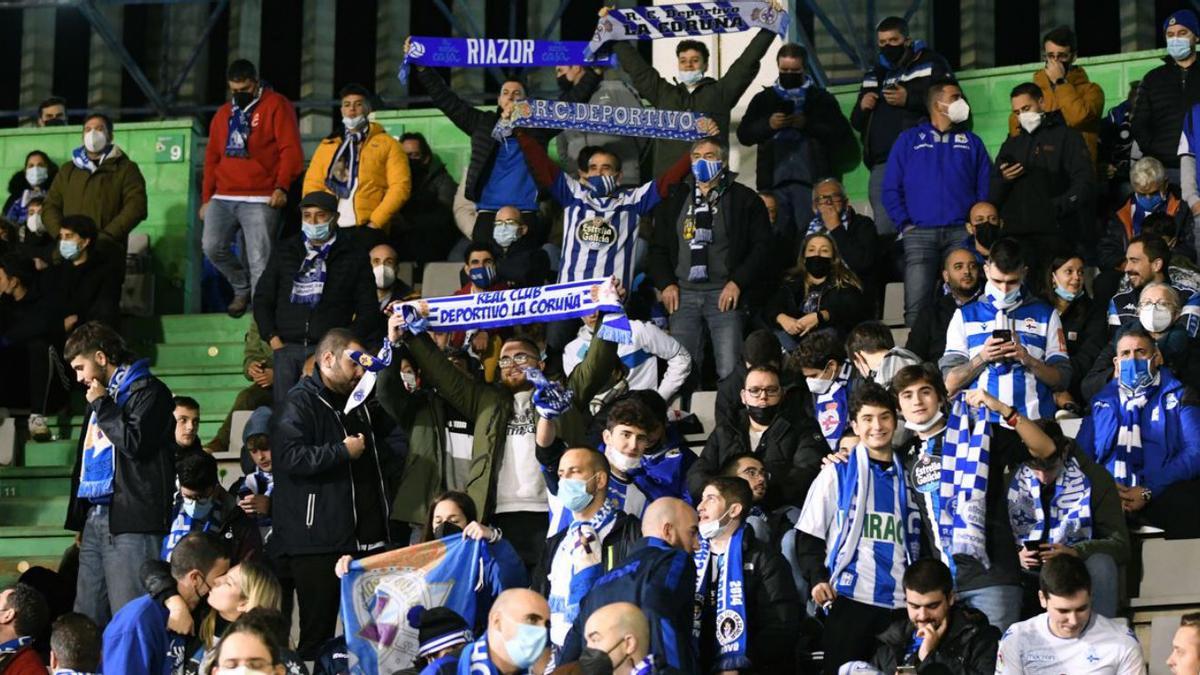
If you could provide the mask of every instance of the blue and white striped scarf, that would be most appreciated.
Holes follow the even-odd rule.
[[[1045,514],[1041,497],[1042,485],[1028,465],[1022,465],[1015,473],[1009,488],[1007,500],[1009,516],[1016,544],[1020,546],[1029,540],[1070,546],[1092,538],[1091,485],[1075,457],[1067,457],[1054,483],[1054,494],[1050,501],[1050,512]]]
[[[818,211],[810,222],[805,236],[820,233],[825,233],[829,230],[824,223],[820,213]],[[851,206],[847,205],[840,213],[840,224],[844,231],[849,231],[850,221],[854,218],[855,213]]]
[[[551,641],[558,646],[562,645],[568,631],[578,614],[581,601],[603,572],[603,542],[613,525],[618,512],[607,499],[596,514],[588,520],[573,522],[559,544],[551,563],[549,577],[551,590],[547,599],[551,613]]]
[[[28,205],[31,200],[36,197],[44,197],[47,192],[39,187],[28,188],[23,190],[20,198],[14,200],[8,211],[5,215],[11,221],[16,224],[21,225],[25,223],[28,217]]]
[[[1119,485],[1129,487],[1140,486],[1143,482],[1142,473],[1144,469],[1145,460],[1140,427],[1141,415],[1151,392],[1158,387],[1161,381],[1160,373],[1156,372],[1151,383],[1132,390],[1123,386],[1119,386],[1118,433],[1116,446],[1106,467]]]
[[[357,185],[362,146],[369,130],[369,121],[356,130],[346,130],[326,173],[325,184],[339,199],[347,199],[352,195]]]
[[[975,420],[975,411],[966,404],[965,395],[959,394],[953,402],[945,433],[942,458],[942,476],[938,498],[934,501],[942,560],[954,570],[953,555],[960,554],[975,558],[985,567],[991,567],[986,548],[986,495],[989,477],[991,427],[982,414]]]
[[[714,671],[735,671],[752,667],[747,655],[748,618],[744,595],[743,538],[746,528],[744,523],[732,534],[725,554],[717,557],[720,566],[717,593],[716,615],[714,623],[717,634],[706,637],[702,635],[703,614],[710,578],[708,567],[713,557],[710,553],[711,540],[702,538],[699,550],[692,555],[696,568],[696,583],[693,619],[693,637],[698,641],[707,639],[717,641],[717,656]]]
[[[314,248],[306,239],[305,244],[305,257],[294,279],[290,299],[291,303],[314,307],[320,302],[326,280],[326,262],[329,252],[336,240],[336,234],[318,248]]]
[[[179,542],[183,538],[193,531],[194,518],[186,513],[180,504],[177,508],[177,514],[171,525],[169,532],[164,538],[160,553],[160,559],[169,562],[172,551]],[[216,503],[213,508],[205,519],[199,531],[208,532],[214,525],[214,520],[217,516]]]
[[[227,137],[224,156],[232,158],[249,158],[248,146],[249,138],[252,129],[250,113],[260,100],[266,86],[260,86],[254,99],[243,110],[231,102],[231,111],[227,125]]]
[[[111,153],[114,146],[110,144],[103,152],[98,161],[92,160],[83,146],[75,148],[72,152],[72,163],[77,167],[93,174],[103,162]]]
[[[807,90],[813,83],[811,76],[805,74],[805,78],[800,87],[790,89],[786,89],[781,86],[779,78],[773,83],[773,89],[778,96],[783,100],[791,102],[794,106],[794,113],[798,113],[802,112],[806,101]]]
[[[83,447],[80,458],[80,479],[76,497],[98,503],[108,503],[114,491],[115,469],[116,460],[113,443],[99,426],[96,413],[91,411],[85,433]],[[105,389],[118,406],[123,406],[129,395],[129,387],[135,382],[149,375],[148,359],[142,359],[131,364],[118,366]]]
[[[272,474],[267,472],[256,469],[253,473],[246,475],[243,484],[243,490],[253,495],[272,496],[274,484]],[[272,522],[270,514],[258,513],[256,516],[256,523],[262,527],[267,527],[271,526]]]
[[[854,449],[846,462],[837,465],[838,477],[838,508],[836,516],[838,531],[835,541],[828,551],[825,563],[830,573],[830,581],[836,585],[838,578],[854,559],[863,530],[863,522],[871,470],[868,449],[860,443]],[[893,509],[898,523],[904,527],[905,554],[908,561],[915,560],[919,553],[919,542],[915,533],[909,525],[910,521],[911,504],[906,487],[906,476],[898,456],[893,456],[893,467],[896,473],[896,485]]]

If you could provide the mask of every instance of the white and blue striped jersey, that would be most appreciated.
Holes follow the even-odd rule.
[[[867,493],[858,508],[863,509],[861,533],[852,558],[841,574],[829,581],[838,594],[861,603],[891,609],[905,607],[902,579],[907,566],[906,537],[906,513],[896,513],[897,505],[908,504],[908,495],[902,495],[897,500],[897,493],[902,487],[901,478],[894,465],[885,466],[878,462],[868,461],[870,478],[867,482]],[[835,464],[824,467],[812,485],[795,528],[825,541],[827,556],[837,544],[839,533],[838,503],[841,477]],[[855,486],[845,486],[852,491]]]
[[[607,493],[607,502],[613,506],[616,511],[621,511],[640,518],[647,505],[647,498],[640,488],[630,481],[625,481],[610,472]],[[571,525],[574,520],[573,513],[563,505],[556,495],[548,490],[547,494],[550,511],[550,522],[547,532],[547,539],[551,538]]]
[[[650,213],[661,200],[657,179],[633,188],[624,188],[607,197],[598,196],[578,181],[560,172],[551,188],[551,194],[564,208],[562,250],[558,282],[563,283],[615,275],[626,288],[631,288],[639,216]]]
[[[956,311],[947,329],[946,350],[939,364],[943,370],[965,363],[981,351],[994,330],[1010,330],[1032,357],[1049,365],[1070,367],[1060,315],[1052,306],[1041,300],[1027,297],[1020,305],[1007,311],[997,309],[984,294],[978,299],[963,306]],[[1053,418],[1056,408],[1050,388],[1035,377],[1033,370],[1013,361],[989,364],[968,388],[981,387],[1001,401],[1011,406],[1029,419]],[[988,421],[995,423],[1002,422],[998,413],[988,411]]]

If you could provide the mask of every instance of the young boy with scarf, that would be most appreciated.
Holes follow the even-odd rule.
[[[811,397],[812,412],[830,449],[835,452],[842,448],[852,448],[856,442],[856,435],[850,427],[851,417],[849,402],[857,383],[851,380],[855,371],[854,364],[847,359],[843,345],[833,329],[822,329],[805,336],[792,354],[793,363],[802,371]]]
[[[695,609],[692,632],[698,646],[700,672],[790,672],[794,665],[794,640],[799,631],[801,605],[787,563],[775,548],[760,542],[744,524],[754,505],[750,485],[740,477],[716,476],[706,481],[698,507],[700,544],[693,556],[696,568]]]
[[[846,461],[825,466],[811,487],[797,524],[797,561],[811,590],[812,601],[827,613],[824,636],[824,673],[833,675],[844,662],[868,658],[875,651],[874,637],[888,627],[905,603],[901,579],[908,564],[919,556],[919,542],[916,509],[907,491],[908,479],[898,457],[892,453],[892,439],[896,426],[895,402],[889,392],[871,381],[860,386],[850,401],[851,424],[859,441]]]
[[[75,609],[103,627],[117,610],[143,593],[136,572],[144,561],[158,558],[162,539],[169,529],[174,489],[174,402],[168,387],[150,373],[148,359],[134,360],[119,332],[91,321],[77,328],[66,342],[64,356],[87,391],[87,422],[77,450],[66,528],[80,532],[80,569],[88,571],[78,576]]]

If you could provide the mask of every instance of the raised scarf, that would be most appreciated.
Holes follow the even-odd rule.
[[[940,539],[944,548],[941,552],[943,561],[953,569],[953,555],[962,554],[975,558],[985,567],[991,567],[986,548],[986,495],[989,477],[991,426],[982,414],[975,420],[975,412],[965,403],[965,396],[961,394],[954,399],[945,434],[942,458],[942,476],[938,496],[935,501]]]
[[[714,670],[719,671],[746,669],[752,667],[747,655],[747,612],[744,595],[745,591],[742,548],[745,526],[743,522],[732,535],[725,554],[716,556],[719,570],[715,624],[716,634],[707,638],[702,635],[703,611],[706,601],[711,574],[707,567],[714,558],[710,553],[711,540],[701,539],[699,550],[693,556],[696,572],[695,607],[693,622],[693,636],[695,640],[716,639],[718,650]]]
[[[1007,496],[1009,519],[1012,527],[1015,543],[1019,546],[1028,541],[1035,541],[1069,546],[1092,538],[1091,485],[1075,457],[1068,457],[1054,483],[1049,513],[1045,512],[1041,495],[1043,486],[1028,465],[1022,465],[1014,474]]]

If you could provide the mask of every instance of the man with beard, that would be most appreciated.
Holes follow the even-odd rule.
[[[946,292],[921,312],[909,335],[906,348],[926,361],[938,360],[945,351],[947,328],[956,311],[964,305],[974,300],[979,295],[980,265],[972,251],[965,249],[955,249],[944,258],[942,277]]]

